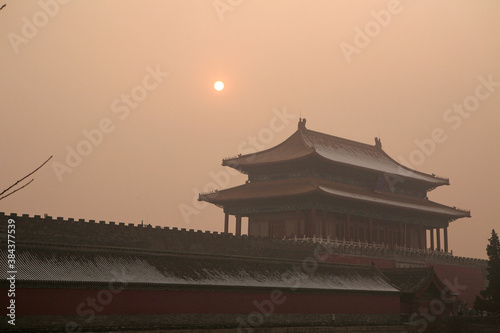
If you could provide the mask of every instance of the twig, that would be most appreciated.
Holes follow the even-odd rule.
[[[35,180],[33,179],[31,180],[26,184],[10,193],[2,197],[0,197],[0,201],[1,200],[11,195],[27,186],[32,182]]]
[[[50,156],[46,161],[33,171],[24,177],[19,180],[9,187],[2,192],[1,191],[0,196],[2,195],[14,187],[19,183],[33,174],[46,164],[53,156]]]

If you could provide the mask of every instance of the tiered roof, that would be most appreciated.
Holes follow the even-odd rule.
[[[199,199],[221,206],[231,206],[277,198],[286,199],[298,198],[306,195],[317,194],[335,199],[343,199],[356,202],[365,205],[376,205],[379,207],[398,208],[421,213],[426,213],[434,215],[439,215],[451,220],[463,217],[470,217],[470,212],[461,210],[434,202],[424,198],[400,195],[388,192],[376,193],[366,188],[349,185],[326,180],[309,177],[310,178],[296,178],[280,180],[274,180],[262,182],[251,182],[240,186],[205,194],[200,194]]]
[[[330,163],[338,164],[374,172],[390,174],[428,184],[431,187],[449,185],[449,180],[417,171],[402,165],[394,160],[382,150],[380,140],[376,139],[376,145],[371,145],[353,141],[330,135],[309,130],[305,126],[305,118],[299,122],[298,130],[284,142],[270,149],[251,154],[241,155],[223,160],[223,165],[232,167],[246,173],[251,169],[257,166],[264,166],[281,163],[288,163],[312,157],[318,158]]]

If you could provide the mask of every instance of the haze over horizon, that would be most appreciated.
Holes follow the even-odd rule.
[[[442,186],[428,194],[431,201],[470,210],[473,217],[460,219],[449,225],[449,248],[458,256],[486,258],[486,244],[493,228],[500,230],[495,212],[500,178],[496,173],[500,163],[500,2],[492,0],[475,2],[462,0],[426,1],[322,1],[274,0],[232,1],[228,0],[74,1],[51,0],[14,2],[6,0],[0,15],[3,37],[0,43],[0,94],[2,106],[0,126],[2,155],[0,189],[5,189],[52,155],[54,159],[34,175],[34,183],[0,202],[0,212],[112,221],[217,231],[224,230],[222,209],[195,201],[198,193],[243,184],[247,176],[234,174],[221,164],[223,158],[273,147],[295,133],[300,116],[307,119],[307,129],[369,144],[380,135],[384,151],[404,166],[450,179],[450,186]],[[214,82],[223,81],[224,89],[216,92]],[[229,231],[235,231],[232,218]]]

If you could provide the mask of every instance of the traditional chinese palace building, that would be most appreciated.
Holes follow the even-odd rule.
[[[432,329],[436,332],[442,318],[455,313],[458,305],[471,304],[485,285],[486,260],[454,256],[448,249],[447,228],[456,219],[470,216],[469,212],[428,201],[427,193],[438,186],[450,184],[448,179],[422,173],[400,165],[384,152],[378,138],[373,146],[308,130],[301,118],[297,131],[281,144],[265,151],[223,160],[223,164],[249,175],[245,185],[200,195],[199,199],[221,206],[225,213],[224,233],[109,221],[102,221],[0,212],[0,293],[8,295],[15,286],[15,310],[7,297],[0,298],[0,306],[9,311],[0,325],[0,329],[14,332],[147,331],[194,328],[212,330],[230,328],[251,333],[254,329],[301,327],[301,331],[312,332],[337,326],[355,326],[375,332],[400,332],[410,327],[404,323],[420,323],[413,332],[435,324]],[[7,266],[11,250],[8,246],[8,225],[15,225],[15,274]],[[229,233],[229,215],[236,216],[236,233]],[[248,218],[248,235],[242,235],[242,217]],[[434,318],[432,323],[427,319],[430,312]],[[7,322],[16,319],[15,328]]]
[[[228,166],[248,175],[248,181],[243,185],[200,195],[199,200],[206,201],[223,208],[225,213],[224,232],[228,232],[229,216],[236,216],[236,235],[241,235],[241,217],[248,217],[248,235],[275,238],[305,237],[357,242],[415,249],[427,249],[448,252],[448,227],[451,222],[464,217],[470,217],[470,212],[443,205],[429,200],[426,194],[438,186],[449,185],[449,180],[417,171],[401,165],[383,151],[380,139],[375,138],[375,145],[365,144],[306,129],[306,119],[301,119],[298,124],[298,130],[281,144],[261,152],[224,159],[221,165]]]

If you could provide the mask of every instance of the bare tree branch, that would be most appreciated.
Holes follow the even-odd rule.
[[[35,180],[33,179],[31,179],[28,183],[19,188],[8,194],[3,196],[4,197],[0,197],[0,201],[1,200],[11,195],[27,186],[32,182]]]
[[[25,176],[17,181],[12,185],[0,193],[0,196],[7,192],[21,182],[36,172],[46,164],[53,156],[50,156],[48,159],[37,168],[30,173]],[[14,193],[23,188],[33,181],[33,178],[29,183],[14,191],[9,194],[2,197],[0,197],[0,200]]]

